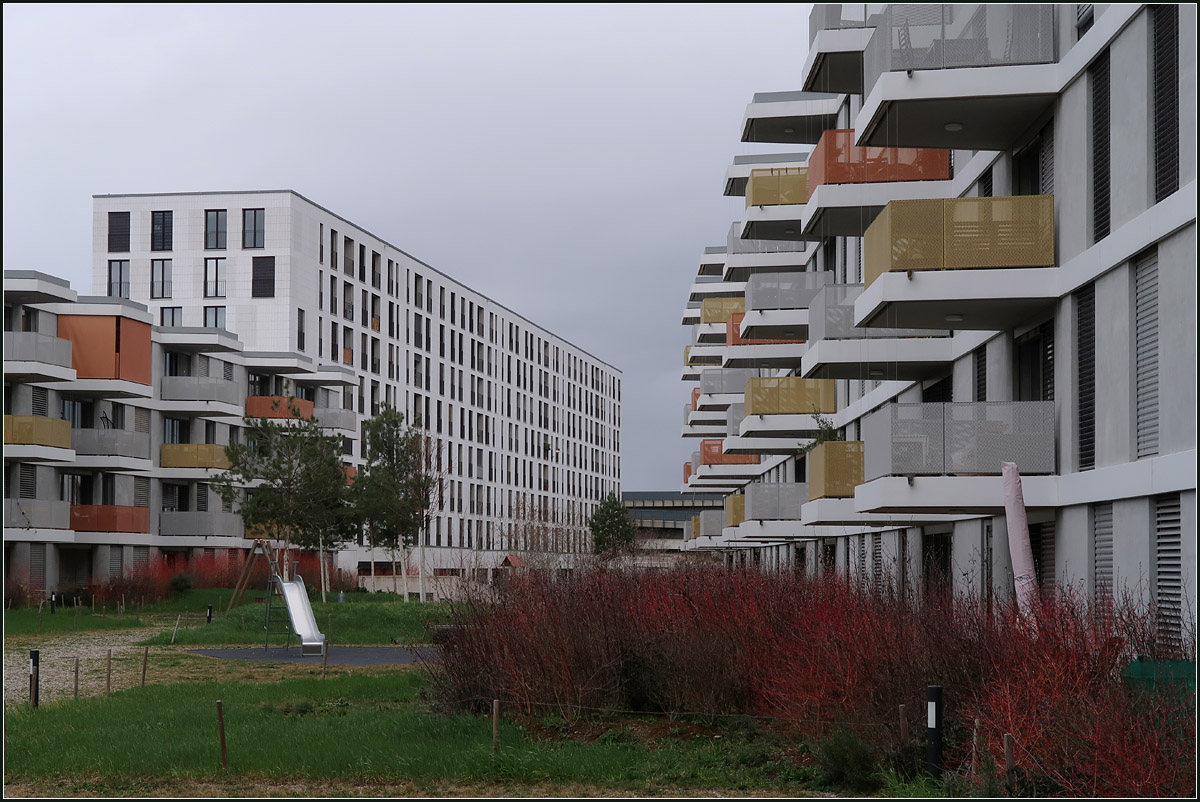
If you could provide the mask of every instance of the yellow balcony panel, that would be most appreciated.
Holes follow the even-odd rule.
[[[745,390],[745,415],[801,414],[836,413],[836,387],[834,381],[821,379],[806,379],[798,377],[754,378],[747,383]]]
[[[165,468],[199,468],[228,469],[230,465],[225,453],[225,446],[214,444],[163,444],[161,450],[161,466]]]
[[[725,497],[725,527],[736,527],[746,520],[745,515],[745,494],[733,494]]]
[[[746,207],[774,205],[792,205],[805,203],[808,198],[808,169],[803,167],[752,170],[746,188]]]
[[[808,481],[810,499],[831,498],[850,498],[854,496],[855,487],[863,483],[864,465],[864,445],[862,441],[828,441],[818,445],[809,453],[807,459]]]
[[[867,286],[885,272],[919,270],[1047,267],[1056,265],[1054,241],[1054,200],[1052,195],[892,201],[866,231],[864,279]]]
[[[710,297],[703,300],[701,306],[701,324],[725,324],[733,314],[745,314],[745,299],[743,295],[739,297]]]
[[[11,445],[34,445],[67,449],[71,448],[71,426],[69,421],[33,415],[4,415],[4,443]]]

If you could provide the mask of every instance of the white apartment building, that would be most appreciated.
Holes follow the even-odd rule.
[[[946,588],[996,597],[1013,593],[999,462],[1014,461],[1020,468],[1039,582],[1103,594],[1124,586],[1157,603],[1166,632],[1176,633],[1196,608],[1196,15],[1195,6],[1063,5],[815,5],[809,20],[809,47],[796,91],[756,95],[746,110],[741,141],[779,143],[799,152],[736,158],[726,177],[725,195],[745,196],[745,220],[734,224],[725,247],[706,247],[683,317],[694,336],[685,356],[684,381],[699,382],[685,411],[684,437],[704,438],[684,470],[685,489],[726,492],[725,514],[701,513],[684,547],[723,551],[729,561],[842,573],[866,582],[901,583],[917,592]],[[842,440],[804,447],[827,436],[820,421],[831,423]]]
[[[284,416],[286,397],[344,439],[344,462],[351,478],[362,463],[362,422],[386,404],[398,408],[434,442],[444,486],[420,555],[428,576],[453,576],[498,566],[508,554],[548,553],[563,568],[591,548],[587,520],[601,499],[620,490],[621,375],[620,371],[292,191],[97,196],[94,200],[93,297],[79,298],[64,282],[42,274],[5,272],[6,449],[5,540],[12,570],[28,574],[39,589],[64,591],[146,560],[195,554],[197,549],[247,548],[236,512],[209,513],[206,478],[223,467],[223,445],[239,436],[243,415]],[[102,420],[139,438],[136,456],[88,461],[72,444]],[[146,341],[136,382],[123,377],[110,349],[129,347],[131,330]],[[369,545],[362,539],[339,554],[339,566],[370,575]],[[110,320],[108,339],[57,322],[91,315]],[[175,467],[168,452],[185,445],[212,464]],[[9,337],[40,340],[21,344],[39,369],[10,360]],[[32,508],[52,509],[38,527],[25,520]],[[376,571],[390,572],[391,556],[375,551]],[[123,548],[124,563],[107,555],[110,545]],[[83,505],[106,508],[85,521]],[[49,455],[44,443],[25,444],[21,438],[55,442]],[[30,471],[36,471],[36,489],[27,488]],[[73,569],[60,571],[67,550]],[[116,398],[122,426],[113,425]],[[82,411],[66,402],[87,402]]]

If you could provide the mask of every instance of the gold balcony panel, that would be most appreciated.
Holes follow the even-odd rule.
[[[856,485],[863,484],[864,464],[864,443],[860,441],[829,441],[817,445],[807,456],[808,483],[810,499],[831,498],[853,498]]]
[[[754,378],[747,383],[745,390],[745,415],[752,415],[833,413],[837,411],[836,404],[836,386],[833,380],[805,379],[798,377]]]
[[[163,444],[161,450],[161,466],[165,468],[197,468],[228,469],[230,465],[225,453],[225,446],[214,444]]]
[[[701,306],[701,324],[725,324],[733,314],[745,314],[745,299],[743,295],[739,297],[710,297],[703,300]]]
[[[71,448],[71,426],[69,421],[34,415],[4,415],[4,442],[9,445],[33,445],[67,449]]]
[[[745,515],[745,495],[740,493],[726,496],[725,501],[725,527],[736,527],[746,520]]]
[[[752,170],[746,188],[746,207],[776,205],[794,205],[806,203],[809,195],[808,186],[808,168],[803,167]]]

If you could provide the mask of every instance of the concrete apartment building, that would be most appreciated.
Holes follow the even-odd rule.
[[[1196,608],[1196,12],[1194,6],[1062,5],[816,5],[810,15],[808,51],[795,91],[755,95],[742,122],[742,142],[778,143],[791,152],[736,158],[725,179],[725,195],[745,197],[745,219],[734,224],[724,246],[705,247],[682,320],[693,331],[682,378],[697,384],[685,409],[684,436],[701,440],[684,472],[684,490],[726,493],[725,516],[705,513],[685,548],[721,551],[728,561],[843,573],[866,582],[900,582],[916,592],[945,588],[1000,597],[1013,593],[999,462],[1014,461],[1021,471],[1039,582],[1103,594],[1117,587],[1135,588],[1158,604],[1165,627],[1175,633]]]
[[[68,591],[152,560],[183,560],[202,552],[219,557],[247,546],[239,518],[207,485],[224,466],[224,445],[241,436],[243,415],[286,417],[286,398],[343,438],[343,460],[351,477],[362,463],[362,423],[386,404],[398,408],[436,444],[444,487],[422,548],[426,575],[446,577],[499,566],[508,554],[549,554],[563,568],[590,549],[587,519],[604,496],[620,492],[621,380],[620,371],[292,191],[97,196],[94,200],[93,296],[80,297],[62,280],[34,272],[5,272],[5,550],[9,578],[27,578],[36,591]],[[370,575],[370,551],[362,538],[338,555],[338,566]],[[390,572],[391,556],[375,551],[378,572]]]

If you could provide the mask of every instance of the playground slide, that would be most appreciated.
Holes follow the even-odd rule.
[[[288,582],[278,577],[274,578],[284,598],[291,622],[293,631],[298,637],[301,643],[301,655],[322,655],[325,647],[325,636],[319,632],[302,578],[297,576],[295,580]]]

